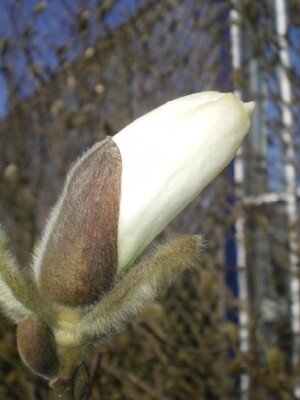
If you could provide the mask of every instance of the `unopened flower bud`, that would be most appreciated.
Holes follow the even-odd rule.
[[[208,185],[232,159],[242,142],[250,126],[250,117],[255,103],[242,103],[235,95],[216,92],[204,92],[180,98],[166,104],[136,120],[111,139],[107,139],[88,150],[74,165],[69,174],[61,197],[53,211],[35,258],[35,274],[42,293],[51,300],[69,306],[89,305],[97,301],[113,286],[116,275],[124,272],[150,243],[176,215]]]

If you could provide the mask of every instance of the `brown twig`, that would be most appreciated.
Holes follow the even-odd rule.
[[[53,382],[51,386],[54,394],[54,400],[75,400],[74,393],[74,379],[72,378],[60,377],[54,382]]]
[[[89,385],[88,372],[86,365],[82,361],[80,364],[76,363],[65,364],[66,369],[61,369],[61,374],[54,380],[50,382],[50,387],[52,388],[54,395],[54,400],[82,400],[85,396],[87,394]]]

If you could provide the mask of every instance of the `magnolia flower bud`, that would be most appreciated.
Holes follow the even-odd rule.
[[[36,248],[33,268],[21,268],[8,248],[6,237],[0,225],[0,306],[8,316],[18,323],[17,334],[18,350],[25,364],[38,374],[51,380],[50,384],[57,398],[80,399],[87,392],[88,378],[87,369],[82,363],[84,353],[89,344],[100,345],[121,329],[125,323],[147,305],[154,301],[161,290],[169,286],[187,270],[196,269],[200,266],[202,241],[199,235],[183,236],[155,249],[153,253],[132,265],[136,259],[157,234],[230,162],[241,143],[250,125],[250,117],[255,103],[243,103],[234,95],[215,92],[207,92],[187,96],[168,103],[135,121],[114,137],[96,144],[76,162],[68,175],[61,196],[52,211],[40,244]]]
[[[136,120],[111,139],[106,139],[89,150],[81,157],[70,171],[61,197],[53,211],[41,243],[36,253],[35,266],[36,278],[42,292],[50,299],[62,304],[72,306],[91,304],[100,299],[113,285],[116,274],[130,266],[153,239],[186,205],[198,195],[201,191],[232,159],[249,128],[251,114],[255,103],[242,103],[235,95],[216,92],[205,92],[184,97],[168,103]]]

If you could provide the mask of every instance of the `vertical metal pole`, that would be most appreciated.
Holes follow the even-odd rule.
[[[278,68],[278,76],[281,101],[281,109],[283,126],[282,133],[282,138],[284,146],[284,167],[287,197],[286,206],[286,211],[288,222],[289,261],[290,279],[291,322],[291,326],[293,338],[292,343],[292,361],[294,367],[298,367],[300,358],[300,300],[299,291],[300,287],[298,275],[299,274],[298,237],[296,222],[298,218],[297,201],[297,194],[294,146],[292,130],[293,124],[293,119],[291,109],[292,93],[291,84],[288,77],[287,71],[290,66],[288,44],[286,39],[287,29],[287,14],[285,0],[275,0],[276,28],[278,38],[280,65]],[[300,383],[298,380],[295,390],[295,397],[300,400]]]
[[[234,171],[235,193],[237,204],[239,208],[238,215],[235,224],[235,229],[237,248],[237,265],[238,275],[239,297],[241,304],[239,311],[239,328],[240,350],[243,352],[248,352],[250,348],[249,321],[248,314],[248,299],[247,276],[246,250],[245,243],[245,219],[241,205],[241,200],[243,193],[242,187],[244,179],[244,163],[241,157],[241,150],[239,150],[234,162]],[[231,35],[231,42],[232,64],[234,71],[239,71],[241,67],[241,48],[240,39],[239,16],[237,11],[234,7],[230,12],[231,27],[230,31]],[[241,374],[241,400],[248,400],[249,396],[250,380],[248,374]],[[238,89],[234,91],[240,98],[241,92]],[[234,5],[238,4],[235,0]]]

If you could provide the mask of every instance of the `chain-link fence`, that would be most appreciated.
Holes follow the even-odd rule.
[[[193,92],[205,90],[236,91],[245,100],[256,100],[257,104],[252,130],[237,160],[159,236],[161,241],[175,233],[202,233],[206,239],[201,277],[188,275],[154,306],[149,308],[116,339],[90,355],[93,387],[90,399],[293,399],[297,395],[297,375],[299,371],[299,337],[300,329],[298,221],[299,172],[300,38],[300,3],[296,0],[233,1],[175,0],[55,1],[12,0],[0,5],[3,23],[0,29],[1,76],[0,175],[0,219],[5,225],[20,259],[24,264],[30,262],[30,253],[42,230],[50,208],[59,194],[68,166],[84,150],[94,142],[115,133],[136,117],[169,100]],[[21,364],[16,353],[13,330],[6,321],[1,321],[0,397],[4,399],[46,399],[50,395],[44,382],[33,377]]]

